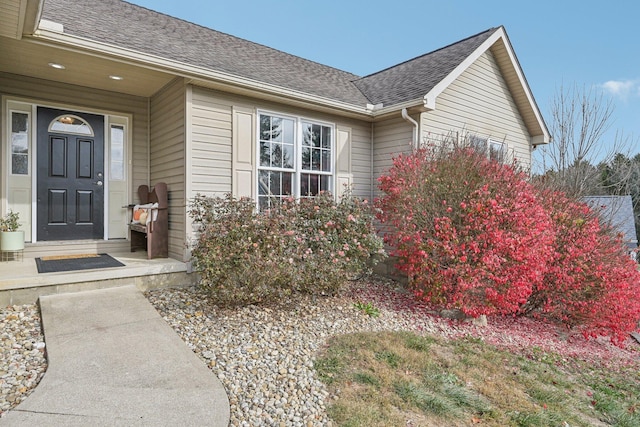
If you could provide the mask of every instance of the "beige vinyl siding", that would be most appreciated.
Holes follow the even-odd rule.
[[[221,196],[231,192],[232,112],[233,102],[229,99],[215,95],[212,91],[193,86],[191,106],[191,158],[192,166],[190,175],[191,185],[191,194],[187,196],[192,199],[197,193]]]
[[[183,261],[185,257],[185,225],[186,217],[185,180],[185,130],[186,88],[182,79],[176,79],[151,98],[150,103],[150,178],[149,185],[153,186],[156,182],[165,182],[168,188],[169,196],[169,256]]]
[[[475,134],[480,137],[487,137],[507,144],[510,153],[525,165],[531,165],[530,136],[492,53],[488,51],[481,56],[447,88],[442,93],[436,100],[436,110],[421,114],[421,129],[422,141],[428,138],[437,140],[454,132]]]
[[[410,151],[413,135],[413,125],[404,120],[398,112],[398,117],[393,118],[374,123],[375,149],[373,162],[374,164],[374,176],[376,179],[388,170],[392,165],[393,157],[401,153]],[[377,194],[377,180],[374,183],[374,193]]]
[[[356,196],[372,200],[373,196],[372,178],[373,174],[371,161],[372,149],[371,123],[356,121],[352,121],[344,124],[351,127],[351,163],[351,172],[353,180],[353,191]]]
[[[0,36],[19,38],[22,36],[22,28],[21,24],[26,6],[27,0],[14,0],[0,3]]]

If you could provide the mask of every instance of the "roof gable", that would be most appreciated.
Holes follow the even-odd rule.
[[[374,104],[380,104],[384,107],[413,102],[421,104],[427,110],[437,109],[437,98],[448,87],[483,54],[489,50],[493,53],[516,104],[531,136],[532,145],[544,144],[550,142],[550,135],[545,123],[514,52],[504,28],[499,27],[491,29],[414,59],[363,78],[354,82]]]

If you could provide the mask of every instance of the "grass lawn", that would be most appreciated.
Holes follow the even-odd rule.
[[[333,398],[328,405],[328,412],[338,426],[628,426],[640,426],[640,371],[637,366],[615,367],[584,362],[532,347],[526,355],[489,345],[484,340],[470,336],[453,338],[422,336],[409,332],[378,332],[343,335],[332,338],[315,360],[315,368],[320,378],[328,387]]]

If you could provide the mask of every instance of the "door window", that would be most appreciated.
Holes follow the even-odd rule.
[[[52,121],[49,126],[49,132],[84,135],[94,136],[94,132],[91,126],[80,117],[72,115],[61,115]]]

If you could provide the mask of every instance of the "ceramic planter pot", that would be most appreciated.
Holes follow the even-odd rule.
[[[6,252],[13,251],[23,250],[25,242],[24,237],[24,231],[13,231],[11,232],[0,232],[0,251]]]

